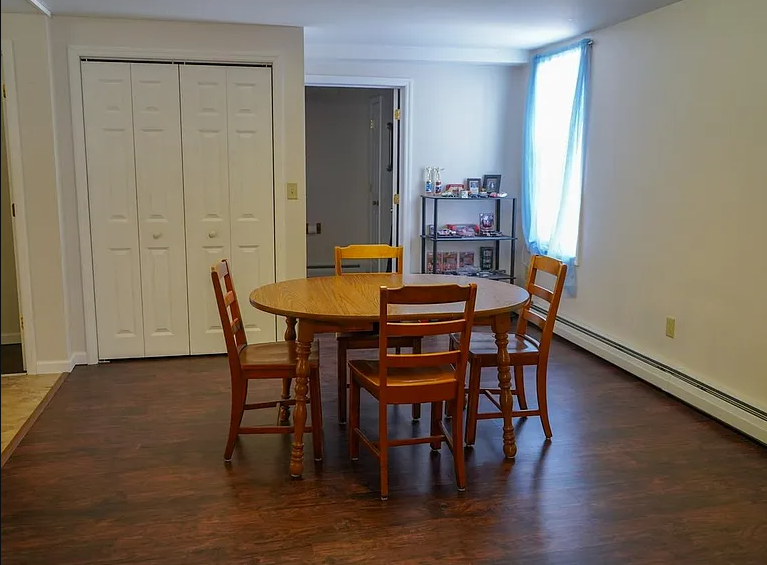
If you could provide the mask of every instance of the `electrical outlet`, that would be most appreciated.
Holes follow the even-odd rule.
[[[665,332],[667,337],[671,338],[675,338],[675,318],[667,317],[666,320],[666,328]]]
[[[298,200],[298,183],[287,183],[287,200]]]

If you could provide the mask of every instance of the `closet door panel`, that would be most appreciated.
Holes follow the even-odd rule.
[[[130,65],[123,63],[81,62],[87,170],[92,245],[99,358],[106,359],[144,356],[141,280],[137,209]]]
[[[272,110],[271,69],[262,67],[227,67],[228,153],[231,231],[231,266],[238,296],[246,302],[241,308],[246,333],[250,343],[275,341],[275,316],[252,308],[246,301],[250,291],[257,286],[275,282],[274,232]]]
[[[210,275],[210,268],[219,259],[231,257],[227,115],[227,86],[226,67],[190,65],[180,67],[184,194],[186,218],[190,350],[192,354],[218,353],[226,351]],[[244,303],[243,309],[250,307]]]
[[[184,192],[182,162],[179,81],[178,65],[148,64],[131,64],[136,181],[137,185],[145,351],[146,356],[189,354],[189,336],[187,290],[186,242],[184,224]]]

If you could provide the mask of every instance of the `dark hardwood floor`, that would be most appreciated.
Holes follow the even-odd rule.
[[[335,418],[335,358],[332,338],[323,337],[322,360],[326,454],[324,463],[316,468],[308,456],[304,481],[288,479],[289,437],[247,435],[238,445],[231,466],[222,461],[229,412],[229,376],[224,357],[134,361],[76,368],[2,470],[2,564],[164,564],[346,563],[643,564],[764,564],[767,535],[767,450],[614,367],[566,343],[555,341],[550,372],[550,405],[554,439],[546,444],[538,419],[516,422],[519,451],[515,462],[503,461],[498,421],[480,422],[476,447],[467,454],[468,490],[457,493],[449,452],[433,455],[427,445],[392,449],[390,467],[391,498],[385,503],[378,499],[378,473],[375,459],[364,451],[358,464],[348,462],[345,430]],[[405,436],[413,432],[408,405],[391,412],[392,426]],[[374,403],[362,401],[370,409],[362,424],[375,429]],[[252,392],[278,391],[279,383],[252,386]],[[428,432],[428,412],[425,408],[419,431]],[[264,422],[277,420],[272,411],[256,418]]]

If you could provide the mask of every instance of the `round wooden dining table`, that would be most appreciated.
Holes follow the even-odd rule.
[[[296,340],[297,361],[295,394],[294,429],[290,463],[290,476],[299,477],[303,474],[303,439],[306,422],[307,380],[310,370],[308,359],[316,328],[333,328],[339,331],[352,331],[361,327],[369,327],[380,318],[379,299],[381,287],[397,288],[406,285],[428,285],[453,283],[462,285],[477,284],[477,296],[475,308],[475,325],[491,325],[498,348],[498,374],[501,407],[504,415],[503,432],[503,450],[506,457],[511,459],[517,453],[511,415],[512,406],[510,360],[507,349],[509,332],[511,327],[511,312],[523,306],[531,297],[525,289],[508,283],[475,277],[423,274],[357,274],[289,280],[262,286],[252,291],[249,298],[252,307],[286,318],[285,340]],[[390,316],[405,320],[442,319],[462,311],[462,304],[438,304],[434,305],[404,305],[390,307]]]

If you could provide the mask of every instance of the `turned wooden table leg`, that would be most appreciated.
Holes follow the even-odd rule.
[[[508,351],[508,333],[511,327],[511,320],[509,314],[505,313],[494,317],[492,326],[498,351],[497,363],[501,410],[503,415],[503,449],[506,459],[515,457],[517,450],[514,430],[512,420],[513,398],[511,391],[510,357]]]
[[[302,476],[303,470],[304,433],[307,419],[307,411],[306,407],[309,375],[310,371],[309,358],[313,340],[313,323],[309,320],[300,320],[298,330],[298,340],[296,344],[297,357],[295,397],[296,402],[293,419],[294,423],[294,438],[292,444],[290,466],[291,477],[297,478]]]
[[[296,341],[296,326],[297,320],[293,317],[286,317],[286,329],[284,335],[284,341]],[[281,400],[290,400],[290,394],[292,379],[284,379],[282,385],[282,391]],[[279,415],[279,421],[282,423],[288,422],[290,417],[290,407],[284,404],[280,406]]]

